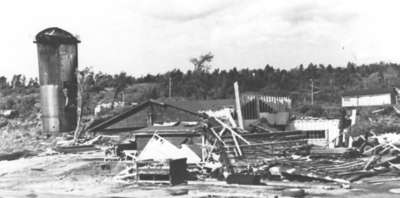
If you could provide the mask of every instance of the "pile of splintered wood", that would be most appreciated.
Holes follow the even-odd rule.
[[[236,166],[237,162],[245,162],[250,165],[259,163],[266,159],[270,159],[276,157],[288,157],[294,154],[308,154],[309,149],[311,145],[308,145],[304,135],[303,135],[295,131],[293,132],[277,132],[261,134],[242,134],[243,138],[247,139],[251,144],[242,144],[239,146],[241,150],[243,155],[239,156],[227,156],[233,158],[236,162],[234,166]],[[225,146],[225,150],[229,151],[231,148],[231,146]]]
[[[344,148],[337,148],[331,149],[323,147],[313,146],[307,144],[307,140],[303,133],[297,131],[293,131],[262,133],[248,134],[241,131],[228,125],[215,117],[210,117],[208,128],[214,137],[214,141],[213,147],[219,145],[219,149],[226,153],[221,156],[227,159],[222,161],[227,168],[235,173],[245,173],[256,174],[267,178],[270,176],[274,177],[278,176],[282,178],[300,180],[314,180],[334,182],[344,184],[348,184],[363,178],[377,175],[391,170],[389,167],[392,160],[398,159],[397,155],[387,160],[382,160],[381,156],[374,156],[370,158],[362,158],[360,153],[352,149]],[[292,158],[296,155],[304,156]]]
[[[258,143],[253,143],[249,145],[242,145],[241,148],[246,159],[262,159],[269,158],[272,156],[289,156],[296,153],[297,152],[308,147],[307,142],[307,140],[288,140],[286,141],[277,141]]]
[[[291,179],[306,179],[306,178],[314,180],[329,181],[346,184],[356,181],[363,178],[373,176],[390,171],[391,170],[390,166],[391,162],[399,159],[399,157],[395,156],[388,158],[383,158],[380,156],[373,156],[369,158],[350,158],[337,160],[333,159],[322,158],[310,160],[311,159],[282,159],[270,161],[268,165],[269,174],[270,173]]]

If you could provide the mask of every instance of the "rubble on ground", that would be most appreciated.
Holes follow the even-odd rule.
[[[231,123],[231,119],[224,114],[215,113],[205,116],[203,121],[199,123],[192,123],[186,127],[199,127],[198,133],[204,137],[206,141],[199,146],[204,149],[201,155],[194,151],[190,142],[182,142],[178,145],[173,144],[156,132],[141,151],[137,150],[135,137],[112,135],[81,136],[78,142],[74,142],[72,134],[67,134],[57,137],[50,137],[42,136],[41,143],[45,145],[26,150],[24,145],[33,144],[32,135],[25,135],[17,131],[12,130],[16,123],[12,121],[6,126],[7,130],[2,132],[10,135],[13,131],[14,139],[18,134],[23,139],[21,149],[13,152],[9,151],[0,156],[0,160],[13,160],[17,161],[23,158],[58,156],[86,156],[81,160],[90,161],[96,161],[100,172],[112,171],[109,175],[111,183],[121,185],[148,185],[156,185],[174,185],[195,182],[222,181],[228,185],[247,185],[274,188],[274,193],[282,196],[296,194],[306,195],[317,186],[322,189],[328,190],[352,188],[356,184],[362,183],[369,184],[394,181],[400,173],[400,134],[395,133],[373,134],[366,138],[375,139],[374,144],[361,150],[359,146],[351,148],[329,148],[309,144],[304,134],[298,131],[280,131],[258,121],[252,124],[251,132],[239,128]],[[169,195],[194,193],[187,190],[168,190]],[[45,167],[31,167],[30,171],[37,172],[47,172]],[[158,126],[175,126],[183,123],[164,123]],[[119,168],[115,169],[112,164],[120,164]],[[32,129],[29,133],[39,133]],[[176,169],[174,162],[179,162]],[[25,122],[29,125],[34,123]]]

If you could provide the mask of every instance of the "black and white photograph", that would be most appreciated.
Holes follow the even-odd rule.
[[[400,25],[400,1],[395,0],[118,0],[5,0],[0,2],[0,198],[128,198],[132,197],[223,198],[400,198]]]

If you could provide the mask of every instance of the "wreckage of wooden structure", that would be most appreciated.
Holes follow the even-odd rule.
[[[115,179],[119,180],[128,179],[133,179],[136,183],[141,182],[145,182],[162,183],[166,182],[171,185],[175,185],[187,182],[187,167],[186,158],[181,158],[179,159],[171,159],[164,161],[142,160],[136,161],[134,166],[127,168],[118,174]]]
[[[265,133],[256,133],[258,134],[244,133],[241,129],[232,127],[215,117],[209,117],[207,121],[207,133],[205,135],[209,142],[213,143],[210,145],[204,145],[202,146],[208,148],[207,152],[208,154],[205,161],[207,163],[210,157],[209,156],[216,150],[218,150],[221,156],[220,162],[232,173],[237,172],[237,165],[239,161],[248,163],[248,165],[259,160],[279,156],[289,156],[309,148],[305,135],[300,131]]]
[[[186,174],[187,176],[186,168],[187,170],[186,158],[180,159],[172,159],[167,161],[160,166],[160,162],[152,162],[140,161],[136,162],[136,180],[137,182],[145,180],[149,180],[154,181],[158,180],[160,181],[165,180],[169,182],[169,184],[174,185],[180,184],[186,182],[187,179]]]
[[[54,150],[60,153],[76,153],[90,151],[94,151],[99,149],[93,146],[95,145],[78,145],[76,146],[66,146],[56,147]]]
[[[324,159],[307,161],[307,160],[281,159],[272,162],[269,166],[270,172],[273,172],[277,175],[290,179],[308,179],[324,181],[329,181],[338,183],[347,184],[358,180],[365,177],[369,177],[389,171],[389,169],[382,167],[382,164],[376,163],[376,159],[359,159],[335,160],[328,160]]]
[[[355,150],[344,148],[329,148],[322,146],[311,145],[307,131],[294,130],[290,131],[281,131],[271,130],[261,125],[256,125],[256,132],[250,133],[236,126],[236,123],[232,123],[232,119],[226,118],[220,114],[194,112],[171,104],[149,101],[92,127],[90,131],[104,133],[125,132],[136,141],[138,157],[145,150],[149,151],[146,160],[141,160],[140,156],[131,162],[137,166],[125,171],[123,178],[133,178],[139,180],[155,180],[164,179],[172,184],[177,184],[170,179],[170,169],[160,165],[165,160],[176,158],[187,158],[186,163],[202,169],[196,173],[201,178],[204,171],[228,172],[234,180],[239,179],[237,183],[241,183],[246,177],[250,183],[254,183],[259,176],[264,178],[275,177],[292,180],[310,180],[325,181],[343,184],[348,184],[363,178],[380,174],[397,166],[393,159],[383,160],[378,157],[370,158],[363,158],[361,154]],[[146,149],[147,145],[154,136],[170,145],[169,154],[164,154],[168,149],[154,149],[154,145]],[[398,150],[391,141],[372,149],[383,149],[391,148]],[[185,168],[177,170],[179,175],[187,174]],[[192,151],[183,155],[183,150],[188,148]],[[198,155],[196,159],[188,156]],[[192,173],[192,166],[188,167]],[[153,160],[152,164],[147,162]]]

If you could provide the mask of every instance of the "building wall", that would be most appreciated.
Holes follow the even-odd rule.
[[[346,96],[342,97],[342,107],[348,107],[367,106],[371,106],[388,105],[392,104],[392,97],[390,93],[386,93],[386,94],[373,95],[353,96]]]
[[[310,137],[309,139],[308,137],[308,143],[311,144],[322,146],[327,146],[333,148],[335,144],[335,140],[339,135],[339,119],[318,119],[314,120],[310,119],[310,120],[306,119],[308,120],[297,120],[293,121],[290,125],[290,130],[310,131],[308,133]],[[325,132],[324,136],[326,136],[323,138],[319,138],[315,135],[320,131],[324,131]]]

